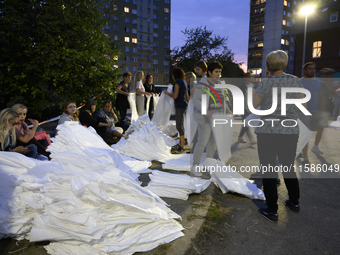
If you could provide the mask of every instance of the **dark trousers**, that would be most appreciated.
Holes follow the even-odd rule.
[[[282,172],[287,190],[289,198],[293,204],[299,204],[299,185],[294,166],[296,151],[297,147],[298,135],[276,134],[257,134],[258,152],[260,162],[263,181],[263,187],[267,205],[271,213],[276,213],[278,209],[277,201],[278,199],[276,177],[277,173],[268,171],[268,166],[272,166],[274,168],[276,165],[276,158],[278,158],[280,164],[283,168]],[[265,168],[265,167],[267,167],[267,172]]]
[[[119,111],[120,115],[120,119],[119,124],[122,128],[124,125],[124,121],[126,117],[127,109],[127,103],[117,103],[116,108]]]
[[[180,136],[183,136],[184,134],[184,114],[186,110],[186,108],[175,108],[176,112],[175,110],[176,116],[175,115],[176,123],[176,128]]]
[[[47,157],[49,157],[51,153],[50,152],[46,152],[45,148],[48,146],[48,142],[45,139],[37,140],[33,137],[27,144],[23,143],[19,141],[17,141],[17,146],[26,146],[31,144],[36,146],[37,150],[37,153],[41,154]]]

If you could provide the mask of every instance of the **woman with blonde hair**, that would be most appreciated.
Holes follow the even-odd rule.
[[[266,199],[266,204],[268,208],[262,208],[259,210],[260,214],[270,221],[275,222],[279,221],[277,212],[278,208],[277,179],[277,173],[274,171],[265,171],[265,169],[277,169],[276,162],[278,158],[279,163],[283,169],[288,169],[288,171],[282,171],[288,194],[289,199],[285,201],[285,205],[291,210],[295,212],[300,212],[299,199],[299,183],[295,171],[295,159],[299,134],[299,127],[296,123],[298,116],[298,108],[293,104],[286,105],[286,115],[281,115],[281,105],[279,102],[275,111],[269,115],[261,116],[261,121],[263,125],[256,128],[259,160],[262,171],[263,188]],[[282,92],[282,88],[292,88],[292,90],[303,87],[299,77],[284,73],[288,60],[288,55],[283,50],[278,50],[269,53],[266,58],[266,68],[270,76],[259,83],[253,97],[253,108],[256,109],[259,105],[262,110],[266,110],[271,109],[273,102],[273,88],[277,88],[278,96],[277,100],[281,103]],[[293,99],[304,98],[304,94],[297,92],[286,93],[287,99]]]
[[[37,154],[37,149],[35,145],[30,145],[25,147],[21,146],[16,146],[16,136],[15,125],[17,124],[19,116],[15,110],[10,108],[6,108],[0,112],[0,151],[7,151],[20,153],[25,155],[29,157],[35,158]]]
[[[61,114],[60,118],[57,125],[62,124],[66,121],[79,121],[79,111],[77,110],[76,103],[73,101],[67,101],[64,106],[62,116]]]
[[[138,71],[135,76],[136,84],[136,96],[137,94],[136,101],[137,111],[139,116],[142,116],[144,113],[144,103],[145,99],[144,95],[150,95],[150,93],[146,92],[145,93],[145,88],[143,84],[144,73],[142,71]]]
[[[35,139],[34,136],[39,125],[39,123],[37,120],[29,119],[29,121],[33,124],[33,128],[30,130],[25,122],[28,110],[26,106],[22,104],[19,103],[12,106],[12,109],[15,110],[18,115],[18,120],[15,126],[15,128],[17,140],[18,145],[26,146],[30,144],[36,145],[38,153],[47,157],[51,156],[49,152],[46,152],[45,148],[48,146],[48,142],[44,139],[38,140]]]

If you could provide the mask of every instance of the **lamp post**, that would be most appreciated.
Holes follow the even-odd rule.
[[[304,37],[303,52],[302,63],[301,78],[303,75],[303,67],[305,63],[305,56],[306,42],[307,24],[308,19],[308,15],[314,12],[315,6],[311,5],[306,5],[308,6],[304,6],[300,11],[301,14],[305,16],[304,33]]]

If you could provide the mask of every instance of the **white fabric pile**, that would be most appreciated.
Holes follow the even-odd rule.
[[[245,195],[249,198],[254,199],[265,200],[264,192],[255,185],[238,173],[231,170],[229,166],[227,166],[220,161],[214,159],[208,158],[204,163],[205,166],[213,166],[215,170],[210,172],[211,180],[216,186],[220,188],[223,193],[233,192]],[[221,169],[223,170],[216,170]]]
[[[131,124],[127,130],[126,130],[125,134],[128,135],[132,134],[134,131],[138,130],[143,127],[146,123],[150,121],[148,114],[145,114],[141,116],[136,120],[133,120]]]
[[[127,98],[130,106],[131,114],[131,121],[139,119],[138,118],[138,114],[136,104],[136,93],[130,93],[128,97]]]
[[[169,169],[179,171],[190,171],[192,164],[191,156],[192,158],[193,154],[172,154],[171,157],[164,159],[158,160],[163,163],[164,163],[162,166],[163,169]],[[200,163],[202,165],[206,157],[206,153],[203,153]]]
[[[153,116],[152,121],[156,122],[156,123],[163,132],[167,128],[171,114],[174,110],[174,99],[170,97],[164,93],[161,93],[161,95],[159,98],[156,109]],[[167,89],[168,92],[172,93],[172,85],[169,85]]]
[[[161,197],[166,197],[179,199],[186,200],[188,199],[189,194],[196,193],[200,193],[204,191],[210,184],[210,180],[206,180],[198,178],[194,178],[187,175],[174,174],[162,172],[155,170],[149,176],[151,180],[146,188]]]
[[[338,116],[337,119],[337,121],[332,121],[334,122],[330,123],[328,127],[331,128],[336,129],[340,129],[340,116]]]
[[[28,158],[18,153],[8,152],[0,152],[0,237],[10,237],[18,239],[28,238],[31,242],[48,240],[53,242],[45,248],[51,254],[132,254],[138,251],[147,251],[159,245],[173,240],[183,235],[181,225],[175,220],[181,217],[170,210],[165,203],[158,196],[139,186],[135,179],[130,167],[123,163],[123,158],[108,146],[101,143],[101,138],[84,127],[66,121],[64,125],[58,125],[58,134],[50,147],[52,162],[40,161]],[[120,167],[125,168],[122,172]]]
[[[123,155],[124,155],[142,160],[158,160],[166,158],[171,157],[170,151],[172,146],[176,145],[178,142],[169,137],[159,130],[155,122],[149,121],[143,126],[138,130],[134,131],[129,137],[128,139],[121,138],[119,142],[110,146],[113,148]]]

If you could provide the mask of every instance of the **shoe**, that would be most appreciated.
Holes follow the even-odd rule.
[[[305,155],[301,152],[300,154],[299,152],[298,158],[303,158],[304,156]]]
[[[202,175],[202,174],[198,169],[198,172],[196,168],[198,167],[199,168],[197,165],[193,165],[190,170],[190,176],[195,177],[201,177]]]
[[[308,159],[303,161],[302,160],[302,164],[303,168],[306,168],[306,165],[310,165],[310,161]]]
[[[183,153],[185,151],[184,148],[183,148],[180,146],[178,146],[178,149],[174,152],[177,154]]]
[[[320,150],[317,145],[314,145],[311,150],[313,153],[318,154],[323,154],[323,151]]]
[[[292,204],[290,200],[286,200],[285,203],[286,206],[292,211],[297,213],[300,212],[300,207],[301,206]]]
[[[176,145],[172,147],[171,146],[171,150],[177,150],[179,148],[179,144]]]
[[[268,207],[267,209],[263,208],[260,208],[259,211],[260,214],[265,218],[271,222],[277,222],[278,220],[278,213],[270,213]]]
[[[238,143],[246,143],[246,141],[242,139],[238,139]]]

